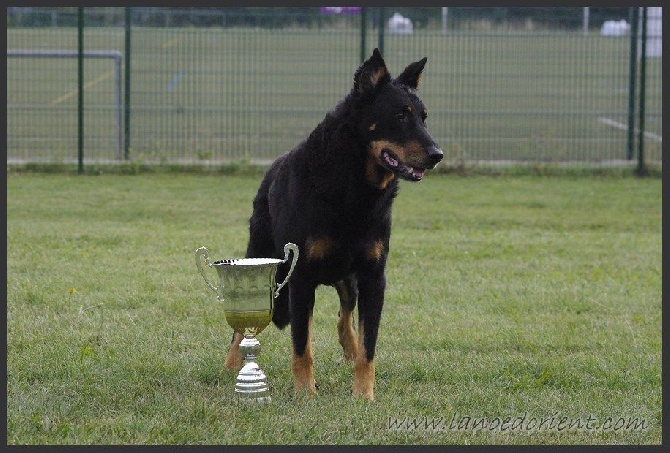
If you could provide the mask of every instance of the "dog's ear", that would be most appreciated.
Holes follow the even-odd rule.
[[[367,60],[359,67],[354,76],[354,88],[357,93],[362,94],[371,92],[374,89],[386,83],[390,82],[391,78],[384,61],[378,49],[375,48],[371,57]]]
[[[396,81],[403,84],[408,86],[413,89],[417,89],[421,78],[421,74],[428,58],[425,57],[419,61],[412,63],[406,67],[404,71],[396,79]]]

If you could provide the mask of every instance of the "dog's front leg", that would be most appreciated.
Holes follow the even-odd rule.
[[[312,315],[315,298],[315,287],[300,283],[297,277],[294,282],[289,283],[290,292],[289,297],[292,341],[293,345],[292,370],[295,392],[305,391],[310,395],[314,395],[316,391],[313,369],[313,357],[311,343],[311,335]]]
[[[383,271],[359,278],[359,312],[358,345],[354,368],[353,395],[362,396],[370,400],[374,399],[375,364],[374,359],[378,330],[384,301],[385,279]]]

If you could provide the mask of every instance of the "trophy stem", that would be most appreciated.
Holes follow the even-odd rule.
[[[271,400],[269,387],[266,381],[266,375],[257,364],[256,359],[260,351],[260,343],[254,336],[247,333],[244,338],[240,343],[239,350],[244,359],[244,363],[237,377],[237,381],[235,391],[241,399],[259,402],[265,402]]]

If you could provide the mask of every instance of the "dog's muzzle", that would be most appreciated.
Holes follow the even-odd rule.
[[[426,154],[416,158],[410,162],[404,162],[388,148],[384,148],[381,153],[380,157],[382,165],[397,174],[400,178],[412,181],[420,181],[424,176],[426,170],[434,168],[443,158],[443,151],[435,145],[431,145],[423,150]]]

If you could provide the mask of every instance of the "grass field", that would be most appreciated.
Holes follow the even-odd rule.
[[[419,184],[403,183],[394,210],[394,222],[387,276],[388,286],[377,351],[376,401],[368,402],[351,398],[352,366],[337,364],[341,353],[336,331],[337,296],[331,288],[318,289],[314,321],[315,372],[320,392],[315,398],[295,398],[290,379],[290,333],[270,327],[259,336],[264,349],[259,359],[273,388],[273,403],[264,407],[240,407],[233,396],[234,375],[221,370],[231,332],[212,292],[205,285],[194,263],[194,250],[204,244],[215,258],[241,257],[245,250],[251,203],[261,176],[147,175],[68,176],[7,174],[7,444],[661,444],[661,180],[614,177],[464,177],[432,175]]]
[[[351,88],[353,75],[360,62],[360,29],[309,30],[297,29],[149,28],[135,27],[131,36],[131,157],[136,160],[172,161],[176,160],[267,159],[282,154],[303,138]],[[625,159],[628,98],[629,39],[561,32],[509,33],[454,33],[444,36],[435,31],[418,31],[412,36],[385,36],[384,55],[392,75],[397,75],[409,63],[425,56],[429,58],[420,90],[429,110],[429,126],[450,160],[604,161]],[[8,157],[16,159],[73,160],[77,155],[77,59],[7,59]],[[114,159],[116,141],[113,64],[108,60],[92,60],[85,63],[85,155],[92,159]],[[77,49],[76,28],[11,29],[7,31],[7,49]],[[646,130],[651,133],[645,144],[649,161],[661,161],[661,60],[648,59]],[[118,28],[86,28],[84,41],[86,50],[124,50],[124,29]],[[368,56],[376,43],[376,30],[368,30]]]

